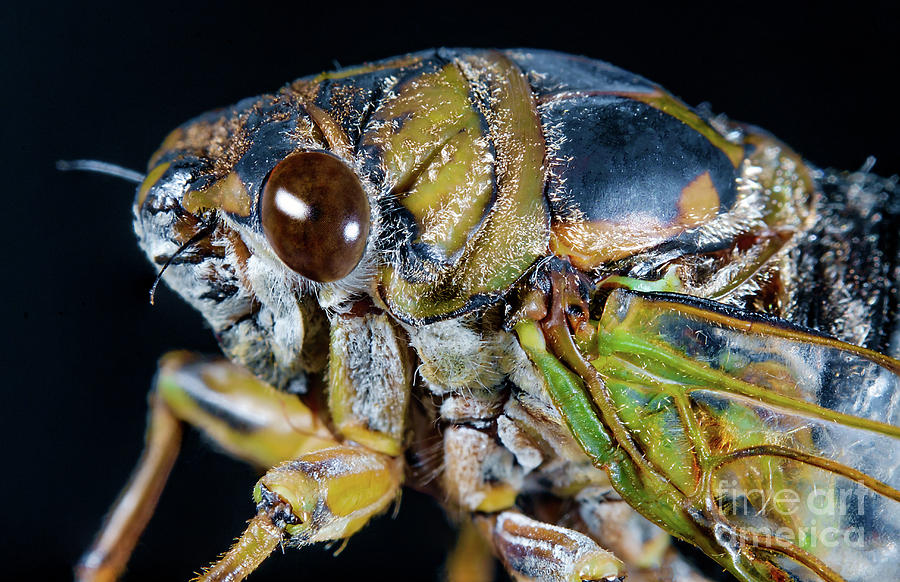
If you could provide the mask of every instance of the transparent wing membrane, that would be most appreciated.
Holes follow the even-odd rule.
[[[598,325],[597,354],[586,354],[605,384],[618,416],[650,463],[685,495],[686,501],[714,517],[711,531],[719,546],[729,551],[736,570],[749,561],[758,572],[782,570],[800,580],[843,579],[849,581],[891,579],[900,558],[900,381],[896,360],[792,326],[676,295],[644,294],[616,289],[610,296]]]

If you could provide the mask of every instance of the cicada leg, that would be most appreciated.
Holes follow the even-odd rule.
[[[471,520],[467,519],[461,523],[456,544],[449,556],[446,565],[446,582],[491,582],[494,578],[494,569],[495,561],[491,550],[491,546]]]
[[[282,544],[298,547],[320,542],[346,539],[364,526],[371,518],[387,509],[398,498],[403,476],[403,460],[353,445],[338,445],[333,447],[303,455],[295,460],[283,463],[266,473],[257,484],[253,493],[258,512],[234,546],[198,578],[199,582],[237,582],[244,579],[277,547]]]
[[[311,411],[295,395],[279,392],[252,376],[249,372],[222,359],[206,359],[184,352],[174,352],[162,357],[154,386],[149,396],[150,411],[144,451],[128,483],[123,490],[91,547],[83,556],[76,570],[76,579],[80,581],[103,582],[115,580],[121,574],[136,543],[152,514],[179,449],[183,422],[199,428],[224,449],[235,456],[261,467],[270,467],[308,452],[335,446],[337,442]]]
[[[625,561],[629,566],[629,570],[656,569],[662,565],[670,545],[670,536],[664,531],[641,516],[616,494],[608,489],[589,487],[578,493],[575,500],[578,505],[578,516],[583,525],[583,530],[605,547]]]
[[[612,491],[598,487],[588,487],[578,494],[575,500],[578,505],[578,530],[584,532],[625,562],[629,573],[628,580],[632,582],[653,582],[665,580],[678,580],[682,582],[708,582],[708,578],[687,561],[673,545],[668,534],[642,516]]]
[[[541,522],[514,511],[505,511],[495,515],[475,517],[476,522],[513,579],[517,581],[538,580],[549,582],[611,581],[624,579],[626,573],[624,565],[616,556],[602,548],[590,537],[570,529]]]
[[[181,440],[181,425],[171,412],[155,395],[151,394],[149,419],[144,450],[136,468],[90,548],[82,557],[76,569],[76,581],[104,582],[116,580],[127,562],[140,535],[152,514],[178,452]]]

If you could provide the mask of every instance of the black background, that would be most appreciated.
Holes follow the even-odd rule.
[[[152,309],[146,299],[155,272],[137,249],[131,227],[132,185],[105,176],[54,172],[56,159],[96,158],[143,170],[146,159],[169,129],[200,112],[275,88],[298,76],[436,45],[527,46],[557,49],[605,59],[660,83],[692,105],[708,100],[714,110],[768,128],[818,165],[857,169],[872,154],[882,175],[900,172],[896,78],[898,70],[898,20],[884,8],[855,2],[836,10],[740,2],[730,6],[674,3],[663,9],[639,2],[580,6],[559,0],[532,7],[455,2],[408,5],[284,2],[282,7],[259,1],[244,6],[111,3],[59,5],[23,1],[2,11],[2,179],[3,365],[0,433],[1,575],[7,579],[66,580],[81,550],[87,545],[139,454],[144,428],[145,396],[157,357],[169,348],[217,349],[201,319],[166,289]],[[218,454],[193,434],[188,437],[158,511],[135,553],[126,580],[183,580],[226,548],[251,513],[250,489],[257,476],[252,470]],[[435,505],[419,495],[406,495],[398,519],[381,518],[355,538],[337,559],[318,548],[272,557],[253,580],[436,579],[453,530]]]

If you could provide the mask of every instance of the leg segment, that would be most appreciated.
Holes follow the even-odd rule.
[[[644,518],[613,492],[608,489],[596,487],[588,487],[581,491],[575,498],[578,505],[578,514],[588,533],[602,545],[612,551],[627,563],[631,571],[660,568],[670,546],[670,537],[661,529]]]
[[[485,536],[490,540],[496,554],[504,564],[513,579],[519,581],[541,580],[552,582],[612,581],[624,579],[625,571],[623,563],[611,553],[601,548],[588,536],[569,529],[540,522],[513,511],[506,511],[492,516],[476,518]]]
[[[89,551],[83,555],[76,570],[76,579],[81,581],[112,582],[119,576],[152,514],[177,455],[181,440],[181,425],[168,408],[155,395],[151,394],[149,420],[144,451],[128,483],[123,490]]]
[[[201,430],[231,455],[265,469],[306,453],[335,445],[336,441],[326,427],[296,395],[279,391],[258,379],[245,369],[220,358],[205,360],[187,352],[172,352],[161,358],[155,390],[177,418]]]
[[[494,557],[491,552],[492,548],[474,523],[469,519],[465,519],[460,526],[457,542],[447,560],[445,582],[492,582],[494,578]]]
[[[371,518],[385,510],[399,495],[403,474],[403,460],[356,446],[340,445],[306,454],[295,460],[286,462],[269,471],[257,484],[253,494],[259,512],[232,548],[198,578],[200,582],[237,582],[245,578],[281,543],[297,547],[319,542],[346,539],[364,526]]]
[[[203,573],[197,580],[228,582],[242,580],[251,573],[284,541],[284,529],[275,523],[270,515],[266,513],[260,513],[249,522],[244,534],[239,538],[231,549],[226,553],[212,566]]]
[[[484,431],[464,426],[450,426],[444,432],[443,444],[444,450],[444,469],[443,473],[444,487],[448,500],[464,511],[497,512],[511,507],[514,503],[522,482],[522,470],[516,467],[513,455]]]
[[[183,422],[199,428],[232,455],[262,467],[270,467],[308,452],[335,446],[337,443],[311,410],[294,395],[277,391],[254,377],[249,372],[222,359],[204,359],[185,352],[174,352],[162,357],[154,388],[149,396],[150,412],[145,448],[140,461],[90,549],[82,558],[76,570],[76,579],[83,582],[106,582],[115,580],[121,574],[138,539],[152,514],[178,452]]]

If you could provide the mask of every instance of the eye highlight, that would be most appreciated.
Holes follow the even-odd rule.
[[[364,190],[355,172],[338,158],[323,152],[298,152],[288,156],[278,163],[269,176],[262,191],[261,218],[265,236],[280,259],[290,268],[306,278],[322,283],[336,281],[348,275],[358,264],[363,256],[369,229],[370,210]]]

